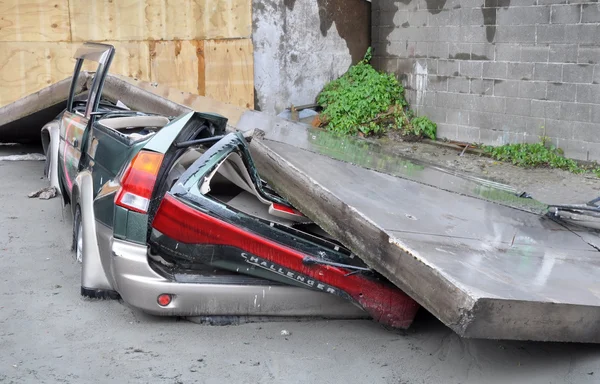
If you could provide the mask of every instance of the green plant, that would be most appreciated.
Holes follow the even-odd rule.
[[[419,137],[427,137],[435,141],[437,130],[437,125],[433,122],[426,116],[417,117],[412,119],[409,126],[406,128],[412,128],[412,131],[409,133]]]
[[[574,173],[581,173],[587,171],[575,161],[564,157],[562,151],[552,146],[546,146],[547,140],[543,139],[538,143],[508,144],[496,147],[490,146],[485,146],[484,151],[496,160],[507,161],[515,165],[526,167],[534,167],[547,166],[553,168],[564,169]]]
[[[341,77],[328,83],[318,97],[317,101],[323,108],[322,119],[327,129],[341,134],[356,134],[360,132],[365,135],[382,133],[387,129],[393,127],[400,122],[405,114],[404,109],[407,105],[404,95],[404,88],[393,74],[387,74],[376,71],[370,64],[372,55],[370,47],[363,60],[353,66]]]

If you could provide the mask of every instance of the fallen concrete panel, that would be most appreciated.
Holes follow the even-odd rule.
[[[0,108],[0,142],[7,142],[22,143],[35,142],[40,140],[40,131],[43,125],[55,118],[65,108],[72,77],[69,77],[32,94],[17,100]],[[90,76],[86,73],[81,73],[76,84],[76,95],[86,91],[86,82]]]
[[[106,77],[102,97],[114,102],[120,101],[131,109],[170,116],[177,116],[194,110],[221,114],[230,119],[229,124],[236,124],[243,112],[240,108],[202,96],[194,95],[163,86],[154,86],[149,83],[110,74]],[[43,125],[55,118],[65,107],[71,81],[70,77],[0,108],[0,142],[9,143],[27,143],[40,141],[40,131]],[[79,77],[76,87],[76,94],[84,94],[91,85],[92,77],[84,72]]]
[[[464,179],[458,191],[451,188],[439,189],[433,179],[422,180],[431,169],[413,170],[411,178],[382,173],[322,155],[324,147],[310,144],[311,131],[304,126],[273,120],[271,124],[245,123],[242,116],[240,129],[259,128],[265,130],[262,140],[259,134],[251,145],[254,158],[263,177],[298,208],[431,312],[461,336],[479,338],[585,342],[600,343],[600,254],[597,247],[597,235],[580,229],[570,228],[545,216],[465,193],[461,188],[467,183],[478,183],[474,180]]]

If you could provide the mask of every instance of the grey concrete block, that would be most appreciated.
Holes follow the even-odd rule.
[[[501,122],[503,119],[504,115],[479,111],[469,111],[469,125],[475,127],[491,129],[499,129]]]
[[[507,79],[525,80],[529,80],[533,79],[533,75],[534,65],[533,63],[514,63],[510,62],[512,63],[508,63],[507,70]]]
[[[549,46],[539,46],[521,45],[521,62],[539,62],[544,63],[548,62],[549,54]]]
[[[450,109],[454,108],[459,109],[462,107],[459,99],[458,94],[454,93],[442,92],[438,92],[436,99],[436,106],[444,108]]]
[[[497,96],[513,97],[517,97],[519,92],[519,80],[495,80],[494,89],[494,95]]]
[[[558,83],[548,83],[547,90],[547,100],[554,101],[563,101],[574,102],[576,98],[577,88],[576,84]]]
[[[501,131],[490,129],[480,128],[480,142],[486,145],[491,145],[498,146],[503,145],[506,143],[503,139],[504,133]]]
[[[600,64],[600,45],[594,45],[588,46],[580,45],[578,51],[578,56],[577,63],[594,64]]]
[[[425,10],[417,10],[419,11],[410,12],[409,16],[407,21],[409,22],[411,26],[427,26],[428,16],[429,16],[429,12]]]
[[[579,44],[596,44],[598,41],[600,35],[599,26],[598,24],[577,24],[573,25],[565,25],[565,40],[568,42],[579,42]]]
[[[572,138],[588,142],[596,143],[600,143],[600,127],[596,124],[580,122],[573,122],[572,125]]]
[[[559,119],[560,115],[560,107],[561,103],[554,101],[548,101],[532,100],[531,107],[531,116],[544,118],[555,119]]]
[[[570,43],[570,41],[566,41],[566,26],[558,24],[556,25],[537,25],[536,28],[537,43]]]
[[[548,81],[557,82],[561,81],[562,77],[562,64],[555,64],[535,63],[534,68],[534,80],[539,81]]]
[[[512,7],[498,8],[497,13],[497,24],[502,25],[515,25],[517,26],[549,23],[550,19],[550,7],[544,6],[522,7],[518,7],[510,6]]]
[[[487,61],[494,60],[495,52],[495,47],[493,44],[485,43],[475,43],[471,45],[471,60],[483,60]]]
[[[594,66],[594,77],[592,83],[593,84],[600,84],[600,64],[598,64]]]
[[[457,140],[457,125],[453,124],[448,124],[442,123],[437,125],[437,137],[440,138],[445,138],[453,140]]]
[[[502,97],[487,96],[473,95],[474,98],[472,99],[473,105],[471,109],[479,111],[489,112],[496,113],[504,113],[506,102],[505,104],[506,99]]]
[[[540,5],[544,5],[561,4],[567,4],[568,2],[568,0],[537,0],[537,4]]]
[[[483,43],[488,42],[486,32],[486,27],[482,26],[460,26],[460,35],[461,41],[465,42],[478,43]]]
[[[511,61],[515,62],[520,60],[520,46],[517,44],[496,44],[496,53],[495,53],[497,61]]]
[[[587,64],[563,64],[563,82],[574,83],[591,83],[593,78],[594,72],[594,66]]]
[[[380,66],[383,71],[393,73],[397,72],[398,68],[398,59],[393,57],[383,57],[380,63]]]
[[[560,114],[560,119],[568,121],[591,122],[591,104],[568,103],[564,102],[566,103],[561,103]]]
[[[438,64],[438,60],[436,59],[427,59],[426,61],[427,67],[427,71],[429,75],[437,75]]]
[[[511,0],[510,5],[511,6],[519,7],[526,6],[533,6],[538,5],[538,0]],[[498,5],[499,7],[506,6],[507,3],[502,1],[498,1]]]
[[[463,76],[474,78],[482,78],[482,70],[483,66],[481,62],[477,61],[460,61],[459,66],[459,73]]]
[[[484,25],[484,18],[483,13],[481,9],[475,8],[460,8],[460,25]]]
[[[434,15],[432,14],[429,15],[428,22],[429,26],[459,26],[461,17],[461,9],[444,9],[439,13]]]
[[[572,133],[572,123],[565,122],[560,120],[547,119],[544,127],[546,136],[558,138],[568,139],[572,139],[573,134]]]
[[[419,115],[428,117],[437,124],[444,123],[446,122],[446,109],[442,108],[428,106],[424,106],[419,109]]]
[[[449,49],[448,44],[447,42],[428,42],[427,56],[431,58],[447,58],[448,56]]]
[[[437,92],[429,92],[425,91],[423,95],[421,101],[421,103],[425,106],[436,106],[437,96]],[[413,99],[411,100],[414,100],[414,96]]]
[[[449,42],[449,54],[448,59],[465,60],[470,60],[471,55],[470,54],[471,48],[471,44],[467,43],[463,43]]]
[[[582,103],[600,104],[600,84],[577,84],[577,102]]]
[[[551,63],[577,63],[578,48],[576,44],[550,44],[549,61]]]
[[[397,73],[400,74],[406,74],[413,73],[414,69],[415,62],[416,60],[412,58],[399,58],[398,61],[398,68]]]
[[[428,76],[428,90],[441,91],[448,91],[448,82],[449,78],[446,76]]]
[[[482,75],[484,78],[501,79],[505,79],[507,76],[507,63],[503,62],[483,62]]]
[[[448,109],[446,115],[446,122],[450,124],[463,125],[469,125],[469,112],[461,110],[452,109]],[[600,117],[600,110],[599,112],[599,119]]]
[[[553,24],[575,24],[580,22],[581,18],[581,4],[576,4],[572,5],[554,5],[551,7],[552,11],[551,22]]]
[[[600,124],[600,105],[590,105],[591,113],[591,122],[593,123]]]
[[[449,78],[448,79],[448,92],[463,93],[469,93],[470,86],[469,81],[470,80],[460,77],[451,77]]]
[[[464,8],[478,8],[482,6],[482,0],[461,0],[460,3],[461,7]]]
[[[538,100],[545,99],[546,97],[547,82],[522,81],[521,81],[519,85],[519,97],[523,98],[538,99]]]
[[[494,80],[490,79],[472,79],[470,86],[470,94],[487,95],[494,95]]]
[[[545,127],[546,119],[542,118],[532,117],[522,117],[524,120],[526,125],[525,129],[525,133],[530,137],[533,143],[539,142],[541,137],[545,135]]]
[[[600,23],[600,5],[598,4],[583,4],[582,13],[582,22],[585,23]]]
[[[480,129],[477,127],[461,126],[457,126],[457,140],[472,143],[480,143]]]
[[[495,41],[499,43],[529,43],[534,44],[536,41],[536,27],[532,25],[531,26],[509,25],[497,25],[496,30]]]
[[[409,43],[409,47],[410,46],[414,47],[414,54],[412,55],[409,54],[411,57],[420,58],[428,57],[428,52],[429,44],[431,43],[423,42],[417,42],[415,43]]]
[[[530,116],[531,114],[531,99],[511,98],[507,98],[506,101],[505,112],[507,115]]]
[[[439,60],[438,63],[438,73],[439,75],[450,76],[458,76],[459,74],[459,63],[458,61],[450,60]]]
[[[413,14],[405,10],[400,10],[396,12],[386,12],[380,11],[381,15],[380,17],[383,23],[385,19],[389,19],[389,25],[393,25],[396,27],[401,27],[405,23],[409,22],[410,15]],[[381,24],[384,25],[386,24]]]
[[[439,29],[439,40],[441,41],[450,42],[454,42],[459,41],[460,37],[460,27],[458,26],[440,26]]]

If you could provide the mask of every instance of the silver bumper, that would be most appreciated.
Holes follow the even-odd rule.
[[[180,283],[171,281],[158,274],[149,266],[147,258],[147,247],[116,239],[112,239],[112,269],[116,289],[124,301],[130,305],[145,312],[158,315],[195,316],[273,316],[296,317],[353,318],[363,318],[368,317],[361,308],[341,298],[328,294],[289,286]],[[172,294],[173,298],[170,304],[164,307],[158,304],[157,299],[160,294]]]

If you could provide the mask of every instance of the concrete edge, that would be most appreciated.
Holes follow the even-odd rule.
[[[390,236],[381,228],[351,207],[299,169],[295,167],[281,156],[273,151],[256,134],[250,145],[253,158],[261,174],[275,189],[333,236],[362,258],[365,262],[392,282],[460,335],[464,335],[473,318],[471,312],[477,301],[417,258],[407,249],[400,247],[396,242],[390,241]],[[306,196],[315,196],[307,200]]]

